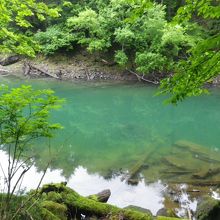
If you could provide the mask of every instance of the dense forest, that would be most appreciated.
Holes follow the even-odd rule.
[[[113,0],[71,1],[58,1],[54,0],[41,2],[32,0],[22,2],[18,0],[11,1],[1,0],[1,13],[0,22],[1,26],[0,39],[0,47],[2,52],[13,52],[19,54],[23,54],[32,57],[39,53],[49,56],[58,53],[71,53],[81,48],[85,48],[95,56],[105,53],[111,54],[112,62],[116,63],[125,69],[130,69],[140,76],[148,74],[157,75],[160,79],[168,77],[166,80],[162,81],[162,94],[167,92],[172,94],[170,101],[174,103],[188,96],[201,94],[205,90],[201,88],[205,82],[212,80],[219,72],[219,65],[220,55],[219,50],[220,8],[218,0],[210,0],[178,1],[166,0],[162,1],[138,0],[123,0],[117,1]]]

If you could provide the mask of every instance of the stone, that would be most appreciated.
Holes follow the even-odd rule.
[[[125,207],[124,208],[124,209],[128,209],[140,212],[145,213],[152,215],[151,211],[148,209],[143,208],[138,206],[130,205]]]
[[[18,55],[11,55],[13,56],[9,56],[5,58],[0,61],[0,65],[5,66],[13,64],[19,61],[20,59]]]
[[[173,217],[178,217],[175,213],[175,211],[171,209],[161,208],[161,210],[160,208],[156,214],[158,216]]]

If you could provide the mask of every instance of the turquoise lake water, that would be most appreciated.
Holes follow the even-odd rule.
[[[130,84],[98,82],[78,83],[55,81],[35,80],[27,81],[7,79],[1,82],[15,86],[23,83],[30,84],[39,89],[46,88],[53,89],[59,97],[67,99],[63,108],[53,113],[51,120],[58,122],[65,127],[57,133],[55,138],[51,142],[51,148],[49,153],[48,147],[41,141],[33,147],[35,154],[36,173],[43,169],[47,161],[52,159],[50,169],[56,173],[50,176],[50,182],[57,180],[57,176],[68,181],[83,194],[89,193],[93,190],[97,192],[97,187],[103,186],[117,188],[138,165],[142,163],[136,175],[139,182],[138,186],[130,186],[123,182],[124,191],[128,190],[132,199],[132,192],[138,196],[138,191],[143,192],[143,186],[163,188],[160,182],[179,181],[193,181],[192,175],[187,173],[182,175],[166,173],[167,170],[173,171],[177,168],[186,165],[188,170],[219,166],[218,161],[211,160],[213,154],[218,155],[220,151],[220,90],[213,88],[212,95],[193,98],[187,100],[177,106],[163,104],[165,97],[155,95],[157,88],[143,84]],[[202,151],[209,152],[210,160],[196,160],[198,155],[193,155],[185,150],[179,150],[175,145],[179,140],[203,146]],[[123,198],[113,194],[113,203],[118,205],[136,203],[135,199],[129,203],[123,203]],[[220,180],[220,176],[218,174],[207,179],[212,181]],[[148,203],[146,199],[137,204],[146,207],[143,202]],[[81,184],[82,188],[76,186],[75,184]],[[71,180],[75,176],[76,180]],[[160,201],[160,195],[157,200]]]

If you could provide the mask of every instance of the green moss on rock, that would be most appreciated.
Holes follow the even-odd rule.
[[[67,208],[64,204],[60,204],[52,201],[43,201],[41,204],[43,208],[47,209],[48,210],[59,219],[62,220],[67,220]]]
[[[158,216],[157,215],[156,220],[188,220],[186,219],[178,218],[172,217]]]
[[[110,215],[112,219],[117,218],[115,219],[119,219],[120,216],[128,220],[152,220],[153,218],[151,214],[147,213],[142,213],[137,211],[122,209],[112,205],[98,202],[92,199],[91,199],[81,196],[76,192],[63,184],[47,184],[42,187],[39,192],[44,195],[46,194],[45,198],[47,201],[50,196],[51,198],[51,192],[54,192],[59,193],[61,198],[62,198],[63,204],[65,204],[68,209],[68,212],[71,213],[71,216],[78,216],[81,214],[88,216],[90,216],[94,215],[98,217],[105,217]]]

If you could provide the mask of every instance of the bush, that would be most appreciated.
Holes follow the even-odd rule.
[[[35,38],[39,43],[41,46],[40,48],[41,52],[42,52],[47,55],[55,53],[57,51],[62,48],[69,50],[73,48],[73,46],[72,46],[75,39],[74,35],[70,33],[68,29],[64,27],[61,27],[64,25],[55,25],[50,27],[44,32],[39,32],[35,34]]]

